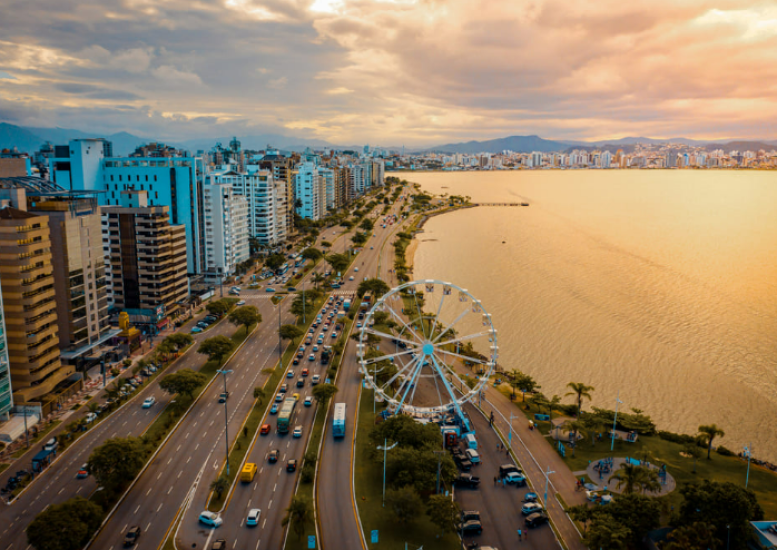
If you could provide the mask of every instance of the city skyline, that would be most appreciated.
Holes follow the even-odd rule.
[[[122,131],[167,140],[234,134],[269,133],[300,135],[337,144],[371,143],[386,145],[430,146],[462,140],[536,134],[559,140],[602,140],[634,135],[660,138],[731,139],[771,139],[777,106],[770,90],[777,33],[777,8],[767,3],[689,1],[680,6],[669,3],[589,3],[570,7],[551,1],[528,3],[489,2],[475,10],[466,2],[358,2],[322,0],[299,2],[256,2],[232,0],[218,5],[195,5],[174,1],[160,5],[143,3],[38,2],[33,6],[17,2],[4,9],[0,47],[0,120],[21,126],[84,128],[107,133]]]

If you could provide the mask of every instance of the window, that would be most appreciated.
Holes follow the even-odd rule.
[[[158,199],[158,192],[155,192],[154,195],[155,195],[154,198],[157,199]]]
[[[148,175],[145,175],[145,181],[148,182]]]
[[[157,179],[157,175],[154,175],[154,180],[156,183]]]
[[[119,178],[120,183],[122,180],[122,176],[120,173]]]
[[[113,183],[114,179],[114,176],[112,175],[110,175],[110,179]]]

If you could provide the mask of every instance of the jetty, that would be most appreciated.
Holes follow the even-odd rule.
[[[525,206],[529,206],[529,202],[478,202],[476,203],[471,203],[475,206],[504,207]]]

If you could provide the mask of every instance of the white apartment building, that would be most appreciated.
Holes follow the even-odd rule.
[[[319,173],[323,179],[323,183],[325,192],[325,212],[327,212],[336,209],[335,177],[334,170],[330,168],[325,168],[319,167],[318,169]]]
[[[317,220],[322,218],[325,214],[326,190],[324,179],[321,175],[317,166],[312,162],[306,162],[299,165],[295,177],[295,196],[296,200],[295,209],[299,216],[306,219]]]
[[[218,278],[235,274],[237,265],[250,258],[248,225],[249,213],[248,203],[245,197],[237,194],[230,183],[207,183],[203,188],[204,219],[205,225],[206,271],[209,276],[214,276]]]
[[[228,169],[214,172],[212,177],[215,183],[223,183],[231,185],[235,193],[245,198],[247,202],[247,234],[258,239],[260,244],[264,246],[276,246],[286,241],[288,228],[286,212],[287,204],[287,190],[285,181],[275,179],[270,170],[258,170],[255,165],[247,165],[248,173],[242,174],[232,169]]]

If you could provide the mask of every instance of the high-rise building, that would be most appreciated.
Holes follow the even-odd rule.
[[[330,168],[319,167],[318,170],[323,180],[324,194],[324,215],[327,212],[336,208],[335,193],[335,177],[334,170]]]
[[[274,149],[268,147],[266,153],[258,163],[260,169],[270,170],[275,182],[281,182],[285,183],[286,195],[286,220],[285,227],[287,233],[291,233],[294,226],[294,207],[295,201],[294,194],[295,190],[294,169],[294,164],[293,160],[280,154],[278,150]]]
[[[107,281],[102,244],[101,214],[96,198],[88,196],[75,196],[71,194],[36,196],[30,191],[28,201],[28,211],[48,216],[53,255],[52,260],[57,307],[60,345],[63,361],[79,365],[95,347],[103,343],[119,331],[111,329],[108,311]]]
[[[213,183],[231,185],[235,193],[245,198],[247,202],[247,228],[248,236],[257,238],[262,246],[276,246],[284,243],[287,237],[287,206],[286,202],[287,194],[285,181],[275,179],[272,173],[268,170],[258,170],[256,165],[248,165],[249,173],[243,174],[231,169],[214,172],[212,179]]]
[[[0,388],[0,423],[9,420],[9,413],[13,406],[12,385],[5,326],[4,316],[1,291],[0,294]]]
[[[250,258],[249,241],[249,212],[247,199],[243,196],[237,194],[231,184],[225,182],[208,184],[204,186],[204,208],[207,267],[207,274],[214,277],[219,282],[222,277],[234,275],[237,265]]]
[[[324,216],[325,208],[326,193],[323,179],[319,173],[317,166],[311,162],[307,162],[300,164],[297,168],[298,172],[295,179],[295,208],[298,215],[303,218],[313,220],[319,220]]]
[[[120,206],[103,206],[103,233],[107,237],[110,263],[110,271],[115,307],[128,313],[132,324],[143,325],[146,331],[153,333],[162,328],[183,310],[188,293],[188,282],[186,266],[186,235],[184,226],[170,224],[169,206],[149,206],[148,191],[129,190],[120,192]]]
[[[59,345],[57,311],[52,263],[52,256],[48,217],[12,207],[0,208],[0,280],[14,400],[17,404],[32,401],[49,402],[46,396],[75,372],[75,367],[61,364]]]

